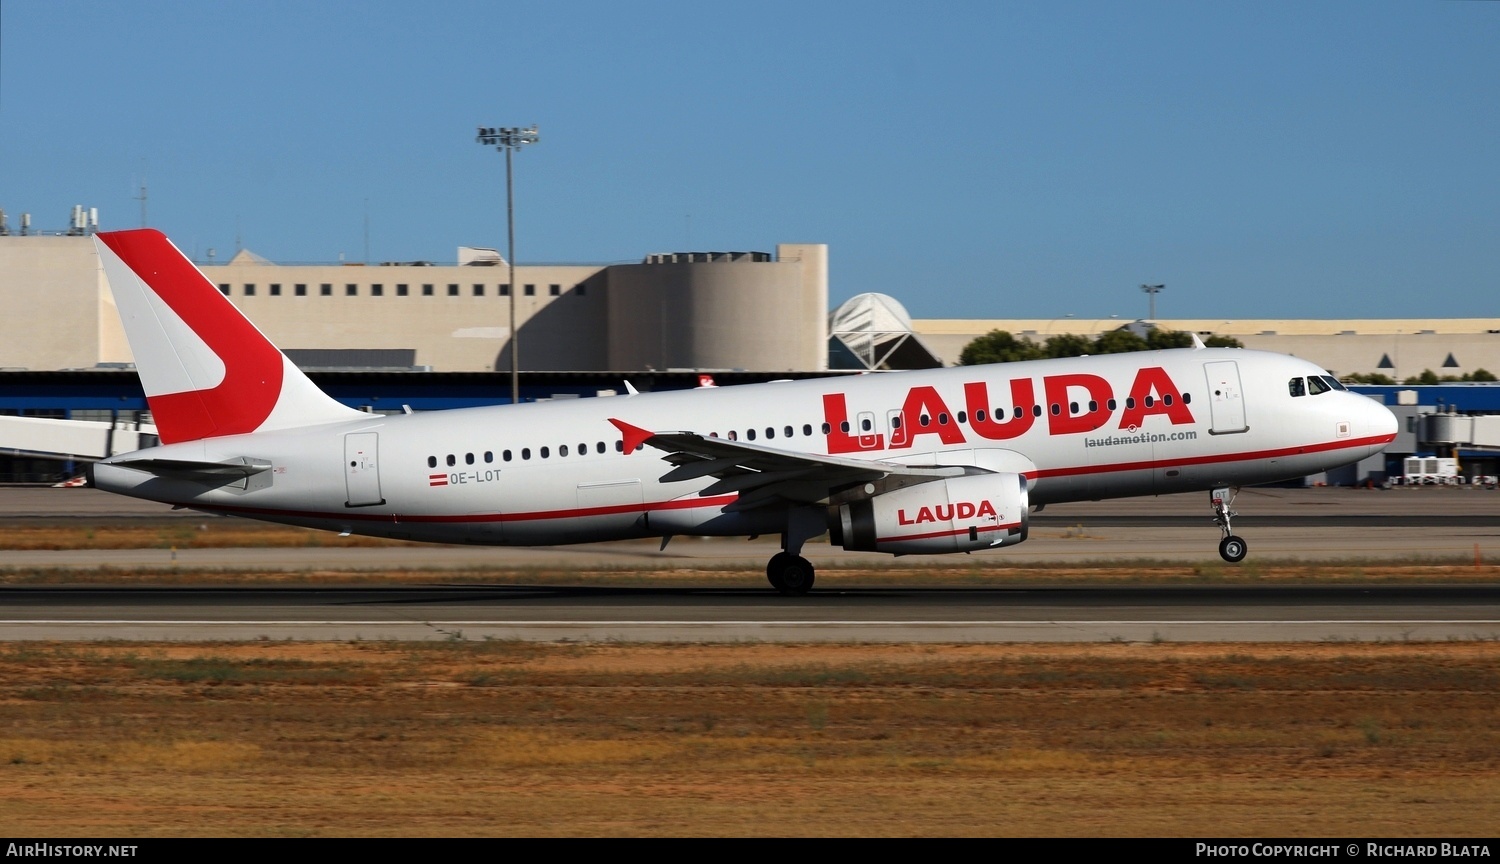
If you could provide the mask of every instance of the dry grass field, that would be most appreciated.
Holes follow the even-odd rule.
[[[13,645],[0,650],[0,822],[13,834],[49,836],[1492,836],[1500,820],[1500,666],[1490,644],[1205,647],[1167,644],[1067,646],[650,646],[456,642],[431,644]]]
[[[1487,642],[1208,646],[1165,643],[1065,645],[633,645],[455,641],[443,643],[0,644],[0,823],[6,834],[42,837],[275,836],[1029,836],[1492,837],[1500,820],[1500,647]],[[1236,578],[1289,581],[1498,581],[1495,568],[1417,563],[1350,567],[1278,565],[1236,570]],[[923,571],[924,581],[1135,581],[1228,579],[1215,569],[1125,565],[1078,569]],[[5,574],[6,581],[199,581],[205,574],[144,570]],[[571,574],[579,580],[705,580],[757,574],[676,572]],[[183,528],[144,525],[118,539],[95,527],[87,542],[172,543]],[[215,574],[215,580],[348,580],[352,574],[246,572]],[[345,539],[248,525],[258,541],[334,542]],[[912,579],[895,567],[873,573],[820,572],[820,581]],[[431,580],[433,572],[366,574],[359,581]],[[9,533],[0,542],[76,542]]]
[[[37,520],[0,526],[0,550],[23,550],[179,548],[359,547],[417,545],[401,541],[338,534],[239,519],[206,517],[200,520],[178,518],[118,520]]]

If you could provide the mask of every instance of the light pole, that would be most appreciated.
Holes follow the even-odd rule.
[[[1166,288],[1164,284],[1153,284],[1155,285],[1141,284],[1140,289],[1149,296],[1149,316],[1147,320],[1154,322],[1156,320],[1155,307],[1156,295]]]
[[[537,125],[525,128],[511,127],[479,127],[476,141],[487,146],[494,146],[505,153],[506,165],[507,219],[508,243],[507,259],[509,271],[509,327],[512,404],[519,404],[519,382],[518,337],[516,322],[516,297],[518,289],[515,279],[513,184],[512,154],[524,145],[537,143],[539,139]]]

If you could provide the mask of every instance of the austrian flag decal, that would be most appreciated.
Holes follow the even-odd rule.
[[[432,487],[445,486],[449,485],[449,478],[447,474],[431,474],[429,477],[429,485]]]

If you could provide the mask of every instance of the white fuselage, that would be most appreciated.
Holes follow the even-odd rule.
[[[681,534],[733,535],[784,531],[786,510],[769,507],[725,511],[736,495],[698,496],[713,478],[662,482],[671,465],[651,448],[625,454],[613,418],[654,432],[687,431],[796,452],[918,465],[969,465],[1026,476],[1032,504],[1191,491],[1285,480],[1355,461],[1382,450],[1396,430],[1393,414],[1367,397],[1337,389],[1294,396],[1289,380],[1327,373],[1293,357],[1234,349],[1177,350],[820,379],[365,418],[310,427],[203,439],[152,449],[151,458],[200,461],[263,460],[272,466],[265,474],[217,487],[156,476],[104,461],[95,467],[95,484],[110,491],[203,510],[354,533],[443,542],[537,545]]]

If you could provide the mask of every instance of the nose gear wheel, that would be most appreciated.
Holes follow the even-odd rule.
[[[1238,563],[1247,556],[1248,546],[1245,540],[1233,534],[1231,524],[1231,519],[1239,514],[1230,509],[1239,487],[1214,489],[1210,493],[1211,506],[1214,512],[1213,520],[1224,536],[1219,545],[1219,553],[1225,562]]]

